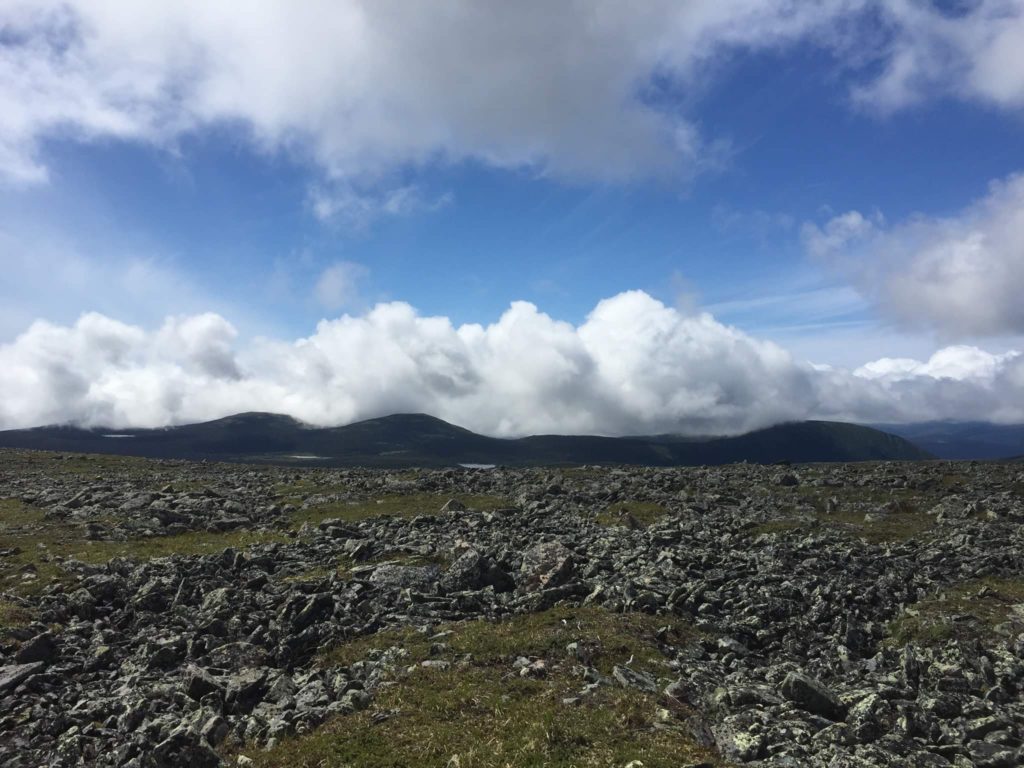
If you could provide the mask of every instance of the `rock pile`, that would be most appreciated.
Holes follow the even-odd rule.
[[[0,766],[219,766],[230,745],[258,748],[368,706],[393,660],[384,653],[336,669],[315,663],[320,650],[390,628],[520,615],[567,603],[685,618],[701,631],[698,640],[664,648],[664,671],[656,677],[619,665],[608,683],[655,692],[698,711],[686,727],[730,762],[774,766],[1015,766],[1024,764],[1024,595],[1017,604],[998,585],[1024,579],[1024,501],[1020,466],[929,464],[585,470],[308,471],[153,463],[155,473],[170,482],[158,492],[114,479],[6,470],[0,477],[0,498],[16,498],[44,509],[48,518],[74,522],[93,540],[241,528],[287,531],[295,507],[281,499],[280,484],[302,481],[307,506],[393,493],[486,494],[508,499],[508,507],[482,511],[456,503],[396,516],[310,521],[280,541],[208,554],[89,565],[69,558],[61,564],[66,577],[26,601],[34,619],[7,630],[0,644]],[[943,615],[939,633],[901,636],[896,628],[942,603],[942,594],[968,585],[970,600],[999,609],[984,616]],[[603,521],[633,501],[659,505],[665,512],[647,526]],[[982,632],[958,631],[985,618]]]

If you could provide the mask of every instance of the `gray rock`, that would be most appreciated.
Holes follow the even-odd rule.
[[[15,655],[15,661],[20,664],[25,664],[35,662],[43,662],[50,663],[56,658],[58,648],[51,632],[44,632],[32,638],[21,646]]]
[[[658,689],[657,682],[649,675],[621,665],[614,665],[612,675],[624,687],[634,688],[650,693],[657,693]]]
[[[561,542],[552,541],[533,546],[525,552],[520,570],[521,576],[519,583],[520,587],[527,590],[547,589],[562,585],[572,577],[574,570],[573,554]]]
[[[19,685],[29,679],[45,667],[45,663],[41,661],[28,663],[0,666],[0,695],[4,694],[14,689]]]
[[[835,721],[842,720],[845,715],[845,708],[837,696],[818,681],[806,675],[796,672],[791,672],[785,677],[779,689],[783,696],[807,711]]]

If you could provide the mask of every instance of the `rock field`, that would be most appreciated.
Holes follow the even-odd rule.
[[[434,765],[467,768],[478,765],[765,766],[1024,766],[1024,465],[945,462],[659,469],[586,467],[569,469],[330,470],[243,466],[0,451],[0,766]],[[583,731],[559,742],[551,723],[521,743],[465,710],[432,703],[433,735],[382,757],[373,734],[419,733],[417,702],[456,699],[469,680],[474,706],[486,709],[492,691],[511,713],[518,696],[533,697],[523,713],[548,712],[567,729],[584,729],[611,711],[607,726],[614,739]],[[483,751],[466,739],[493,739]]]

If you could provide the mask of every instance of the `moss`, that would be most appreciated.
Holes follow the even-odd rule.
[[[911,642],[927,645],[937,644],[953,639],[965,640],[990,637],[999,625],[1012,621],[1017,624],[1016,631],[1024,630],[1024,614],[1014,610],[1014,606],[1024,604],[1024,579],[985,578],[968,581],[945,589],[906,609],[904,613],[890,622],[888,628],[889,644],[901,646]]]
[[[379,689],[372,710],[337,719],[310,734],[289,738],[267,753],[250,754],[261,768],[284,766],[392,768],[409,765],[468,768],[621,766],[640,759],[646,768],[674,767],[688,761],[717,763],[714,754],[694,744],[676,715],[688,714],[678,703],[620,687],[602,687],[575,706],[563,703],[563,698],[576,696],[583,686],[565,645],[578,641],[591,655],[590,663],[605,670],[631,659],[633,668],[660,669],[658,634],[664,620],[644,615],[611,614],[597,607],[560,608],[501,621],[472,621],[439,626],[424,632],[409,628],[357,639],[321,657],[321,663],[348,664],[397,644],[408,654],[399,664],[411,671]],[[510,662],[519,655],[547,659],[550,672],[544,680],[525,679],[513,673]],[[673,624],[662,633],[678,643],[695,634],[687,625]],[[417,664],[433,654],[455,662],[447,669],[425,668]]]
[[[668,512],[662,505],[650,502],[634,501],[626,501],[611,505],[596,517],[599,524],[610,526],[615,525],[624,525],[630,527],[646,527],[663,517]]]

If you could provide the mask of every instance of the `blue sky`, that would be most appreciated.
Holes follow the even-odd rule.
[[[1012,421],[1024,320],[1011,291],[1024,286],[1024,248],[1014,236],[1024,215],[1022,118],[1024,103],[1024,8],[1022,2],[926,3],[826,2],[801,6],[737,2],[651,5],[639,14],[617,4],[570,3],[509,11],[496,4],[451,4],[447,17],[397,4],[331,3],[292,15],[286,4],[258,3],[246,19],[215,3],[210,11],[144,13],[130,4],[16,3],[0,19],[0,107],[13,118],[0,122],[0,257],[8,277],[0,287],[0,343],[22,373],[1,385],[34,390],[75,355],[62,347],[42,366],[32,323],[46,320],[69,346],[84,344],[80,318],[91,312],[153,340],[169,321],[212,313],[228,326],[232,372],[257,364],[257,347],[317,337],[318,322],[344,317],[368,320],[377,306],[409,303],[420,318],[446,318],[454,331],[467,324],[495,327],[515,302],[529,302],[555,325],[563,321],[586,339],[585,370],[604,365],[584,329],[601,301],[639,290],[690,339],[687,321],[709,315],[719,336],[778,344],[798,369],[830,368],[876,388],[833,410],[850,417],[949,417],[973,386],[986,388],[983,417]],[[541,428],[611,431],[697,424],[731,430],[785,417],[759,401],[727,402],[734,381],[713,380],[715,408],[672,400],[694,362],[684,349],[677,359],[645,361],[680,375],[628,413],[611,415],[607,379],[595,406],[569,419],[509,419],[439,395],[420,404],[498,434]],[[143,409],[124,402],[139,393],[105,368],[70,371],[83,400],[68,411],[54,404],[60,389],[1,414],[10,425],[49,419],[166,422],[213,414],[227,405],[195,398],[200,378]],[[287,394],[297,385],[274,380],[253,401],[312,420],[343,421],[405,403],[368,396],[340,410]],[[910,380],[945,393],[918,397],[930,406],[908,410]],[[366,385],[338,371],[318,397]],[[132,353],[130,375],[152,374],[153,361]],[[189,362],[168,351],[161,359],[189,378]],[[625,378],[614,385],[632,391],[648,384]],[[802,416],[825,412],[817,400]]]

